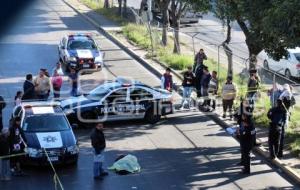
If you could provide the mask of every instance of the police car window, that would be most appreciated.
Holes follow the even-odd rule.
[[[91,40],[85,40],[81,39],[79,40],[73,39],[75,40],[70,40],[68,43],[68,49],[72,50],[81,49],[96,49],[96,47],[95,43]]]
[[[105,101],[107,102],[105,103],[115,103],[126,102],[127,93],[127,89],[119,89],[121,90],[117,90],[113,92],[107,97]]]
[[[29,132],[45,132],[62,131],[70,129],[68,123],[66,119],[63,115],[56,114],[58,115],[50,114],[42,114],[40,115],[35,115],[27,116],[24,121],[24,123],[22,127],[24,131]]]
[[[109,86],[105,84],[102,85],[96,88],[91,91],[90,92],[88,95],[86,95],[88,99],[93,99],[98,100],[102,99],[105,95],[109,93],[111,90],[108,88]]]
[[[133,88],[135,89],[131,89],[130,95],[130,99],[133,100],[141,100],[152,99],[153,97],[153,95],[151,93],[146,90],[142,88]]]

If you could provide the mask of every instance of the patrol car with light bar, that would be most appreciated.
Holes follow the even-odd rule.
[[[50,161],[54,164],[76,164],[78,159],[79,150],[77,145],[77,141],[74,134],[72,129],[64,113],[61,108],[59,103],[51,102],[44,102],[25,102],[20,105],[15,107],[13,111],[12,117],[17,117],[18,115],[21,119],[21,127],[24,132],[26,144],[27,144],[25,160],[26,164],[42,165],[46,165]]]
[[[68,72],[71,67],[77,71],[84,69],[87,70],[101,70],[103,66],[103,55],[99,47],[90,34],[71,34],[63,37],[58,46],[58,52],[60,61],[62,62]]]
[[[102,84],[91,91],[78,97],[73,97],[62,101],[61,106],[71,123],[77,123],[78,121],[85,126],[96,122],[113,121],[120,120],[143,119],[150,123],[155,123],[160,120],[161,116],[173,113],[173,101],[172,94],[168,91],[158,88],[154,88],[137,81],[121,78],[117,78],[116,81],[108,81]]]

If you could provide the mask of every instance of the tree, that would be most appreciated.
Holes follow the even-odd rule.
[[[167,46],[167,34],[169,23],[169,5],[171,0],[160,0],[160,4],[162,15],[162,26],[163,24],[162,33],[162,44],[163,46]]]
[[[104,3],[104,8],[110,8],[110,5],[109,0],[105,0]]]
[[[264,49],[270,56],[276,60],[280,60],[283,56],[287,56],[287,48],[294,48],[299,46],[300,36],[300,4],[298,0],[288,0],[284,1],[278,0],[272,0],[272,7],[268,10],[266,15],[263,20],[264,24],[262,29],[264,36]]]
[[[170,12],[171,24],[174,30],[174,45],[173,52],[179,54],[180,54],[181,50],[180,45],[179,33],[180,27],[180,19],[185,10],[189,7],[193,7],[193,11],[205,12],[205,11],[209,10],[210,6],[209,0],[171,0]]]
[[[224,48],[226,56],[227,56],[228,63],[228,67],[227,76],[233,76],[233,60],[232,55],[233,55],[232,51],[229,46],[229,44],[231,40],[231,22],[233,19],[230,14],[230,8],[228,5],[228,1],[226,0],[220,0],[216,2],[213,7],[213,11],[214,15],[222,21],[224,27],[225,24],[227,29],[226,35],[226,39],[223,41],[222,46]]]

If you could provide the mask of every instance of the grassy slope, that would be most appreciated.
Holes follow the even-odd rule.
[[[100,4],[93,0],[79,0],[89,7],[104,15],[109,19],[113,20],[122,24],[123,26],[122,32],[125,37],[129,40],[134,43],[138,46],[148,51],[151,51],[151,42],[149,32],[145,26],[128,23],[121,18],[115,14],[117,10],[115,8],[107,9],[103,8],[103,1],[99,0]],[[158,60],[164,63],[172,68],[176,70],[184,70],[187,66],[191,66],[193,63],[193,56],[190,54],[177,55],[172,53],[172,43],[168,44],[167,47],[161,47],[158,42],[154,43],[154,47]],[[293,112],[291,119],[290,126],[287,132],[287,141],[292,151],[298,154],[300,153],[300,108],[296,108]],[[256,110],[255,121],[257,125],[267,127],[269,122],[266,114],[270,107],[270,102],[269,98],[266,93],[262,93],[260,98],[256,105]],[[221,65],[219,69],[218,68],[217,62],[211,59],[207,59],[204,63],[211,71],[213,70],[219,71],[220,83],[221,84],[224,82],[227,74],[227,69]],[[244,96],[246,91],[245,81],[241,80],[239,76],[235,74],[234,78],[234,82],[238,85],[239,91],[239,96]],[[161,36],[160,32],[154,31],[154,36]],[[172,38],[170,38],[168,42],[172,42]]]

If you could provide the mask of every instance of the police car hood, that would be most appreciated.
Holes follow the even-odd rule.
[[[76,143],[72,130],[65,130],[67,131],[51,132],[25,132],[25,136],[27,143],[28,147],[37,149],[44,148],[58,148],[74,146]]]
[[[95,49],[77,49],[75,50],[68,50],[68,52],[70,56],[71,57],[86,58],[94,58],[100,56],[100,54],[99,50]]]
[[[61,101],[61,106],[64,110],[67,109],[75,108],[81,105],[83,105],[88,104],[93,102],[92,100],[88,99],[83,95],[76,97],[74,97]]]

